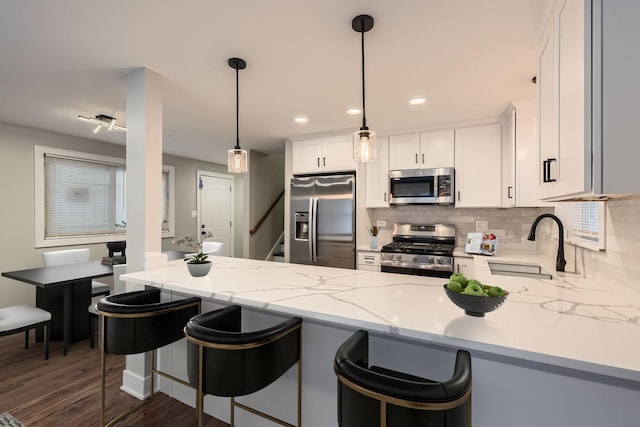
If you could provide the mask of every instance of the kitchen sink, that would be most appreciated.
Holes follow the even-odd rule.
[[[554,279],[552,275],[546,271],[541,266],[534,264],[522,264],[498,262],[487,262],[493,275],[501,275],[539,279],[544,279],[549,280]]]

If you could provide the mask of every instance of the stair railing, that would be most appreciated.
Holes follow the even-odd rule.
[[[256,224],[250,231],[250,236],[252,236],[258,231],[265,221],[269,215],[276,206],[285,193],[284,189],[280,194],[275,200],[269,208]]]

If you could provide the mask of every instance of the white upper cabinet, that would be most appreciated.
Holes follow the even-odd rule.
[[[356,163],[353,159],[353,148],[351,135],[343,136],[323,138],[303,141],[294,141],[292,144],[292,173],[297,174],[323,172],[344,171],[352,171],[356,169]]]
[[[389,178],[388,153],[389,149],[388,138],[378,138],[377,145],[377,157],[375,161],[366,162],[366,208],[372,208],[389,207]]]
[[[631,40],[639,40],[640,2],[624,0],[556,0],[537,45],[539,112],[538,128],[540,163],[540,184],[543,197],[553,200],[592,198],[602,195],[640,193],[640,170],[637,166],[637,159],[640,155],[640,146],[636,141],[636,106],[640,91],[636,80],[640,70],[640,49],[635,48]]]
[[[420,168],[421,155],[420,144],[420,136],[419,132],[414,134],[402,135],[393,136],[389,137],[389,170],[397,170],[416,169]]]
[[[541,189],[540,182],[539,153],[537,141],[537,104],[535,99],[516,101],[512,102],[508,111],[507,121],[503,134],[503,154],[502,207],[540,207],[546,206],[550,204],[542,201],[540,193]]]
[[[420,134],[421,148],[421,168],[433,168],[454,167],[454,130],[446,130],[448,131],[428,132],[424,132]]]
[[[465,128],[455,130],[455,164],[456,194],[455,207],[501,207],[501,181],[502,169],[501,124],[493,124],[484,126]]]
[[[392,136],[389,139],[389,170],[401,170],[427,168],[453,167],[454,163],[454,130],[447,131],[431,132],[425,132],[412,134]]]

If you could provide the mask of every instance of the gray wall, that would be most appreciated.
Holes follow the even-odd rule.
[[[0,222],[4,227],[0,242],[0,272],[43,266],[41,253],[57,248],[34,249],[34,145],[40,145],[110,156],[125,157],[125,147],[82,138],[74,137],[0,122],[0,199],[2,204],[0,210]],[[191,217],[191,211],[196,209],[196,168],[226,174],[226,166],[200,161],[170,156],[164,156],[163,163],[175,166],[176,204],[176,236],[194,232],[196,228],[195,219]],[[0,308],[17,304],[35,304],[35,286],[0,277]],[[242,254],[242,220],[244,205],[242,199],[244,193],[245,179],[241,176],[234,177],[236,229],[235,234],[235,255]],[[91,248],[91,259],[95,260],[107,255],[106,245],[102,244],[77,246]],[[170,239],[163,239],[162,249],[173,248]]]
[[[249,228],[253,228],[283,190],[284,172],[284,165],[285,159],[284,154],[266,155],[252,151],[249,178],[250,182],[249,189],[251,197],[249,216]],[[284,196],[268,217],[256,234],[250,237],[249,258],[264,260],[284,229]]]

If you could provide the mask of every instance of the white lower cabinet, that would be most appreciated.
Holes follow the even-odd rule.
[[[502,164],[501,125],[497,123],[489,125],[465,128],[455,130],[455,170],[456,194],[455,207],[502,207]]]
[[[475,276],[474,265],[474,261],[473,257],[469,256],[470,257],[464,256],[454,256],[454,273],[461,273],[465,275],[469,279],[474,278]]]
[[[376,251],[358,250],[358,262],[357,269],[360,270],[379,272],[381,271],[380,260],[380,252]]]

